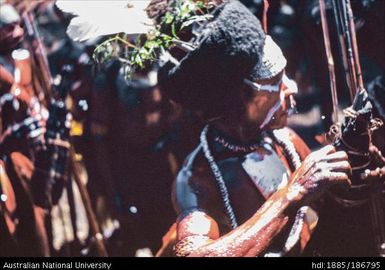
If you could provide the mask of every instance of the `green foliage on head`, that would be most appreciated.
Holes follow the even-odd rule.
[[[179,0],[171,0],[161,15],[157,17],[155,26],[148,33],[138,36],[135,40],[122,33],[108,39],[97,46],[94,51],[93,58],[97,64],[102,64],[107,61],[113,59],[117,59],[127,66],[127,77],[130,78],[136,71],[140,70],[153,63],[157,62],[161,53],[170,49],[177,44],[184,43],[179,34],[195,22],[203,22],[208,20],[212,17],[209,13],[209,10],[212,5],[211,1],[207,1]]]

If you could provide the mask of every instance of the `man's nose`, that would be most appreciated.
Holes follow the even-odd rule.
[[[13,32],[12,36],[15,37],[17,37],[24,34],[24,31],[22,27],[18,24],[17,24],[14,29]]]
[[[290,101],[289,96],[285,96],[284,102],[282,102],[282,108],[285,112],[286,111],[290,108]]]
[[[297,93],[298,91],[298,87],[295,81],[288,78],[286,74],[285,73],[282,79],[281,87],[281,91],[285,92],[286,96],[292,95]]]

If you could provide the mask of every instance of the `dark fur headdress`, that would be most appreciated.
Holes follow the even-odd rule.
[[[258,19],[242,4],[238,0],[227,1],[216,9],[214,19],[207,24],[196,43],[196,48],[181,59],[180,63],[176,65],[169,62],[159,70],[159,82],[161,87],[175,100],[194,108],[205,109],[205,107],[213,108],[220,102],[219,100],[231,99],[238,86],[243,83],[244,78],[252,78],[252,72],[259,69],[255,68],[261,65],[265,39],[265,35]]]

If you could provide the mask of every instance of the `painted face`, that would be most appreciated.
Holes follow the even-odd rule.
[[[267,126],[267,129],[275,129],[282,128],[286,126],[288,117],[296,112],[296,103],[293,95],[297,93],[298,89],[296,83],[292,80],[291,80],[284,74],[280,88],[281,94],[283,92],[284,100],[278,110],[274,114],[270,122]]]
[[[287,77],[284,72],[282,72],[273,78],[268,80],[261,80],[257,82],[245,81],[247,85],[251,86],[254,92],[251,100],[247,102],[246,116],[249,121],[257,124],[261,130],[268,129],[283,128],[286,124],[288,115],[291,113],[295,106],[295,103],[292,95],[297,92],[296,84]]]

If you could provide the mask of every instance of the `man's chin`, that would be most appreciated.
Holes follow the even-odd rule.
[[[10,52],[20,47],[24,39],[24,37],[22,36],[11,40],[1,41],[0,42],[3,46],[0,48],[0,52],[3,54],[5,54]]]

